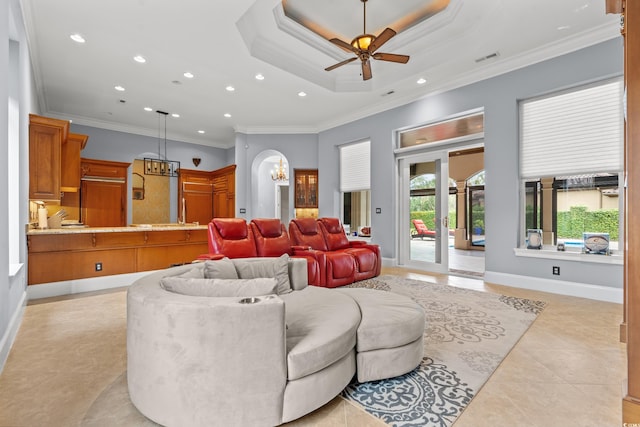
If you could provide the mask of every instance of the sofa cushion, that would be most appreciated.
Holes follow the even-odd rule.
[[[326,243],[322,233],[318,226],[317,220],[313,218],[297,218],[291,220],[289,227],[291,240],[296,245],[312,247],[310,248],[321,251],[326,251],[327,249]]]
[[[343,228],[338,218],[322,218],[319,220],[324,228],[325,234],[325,238],[328,250],[333,251],[351,247],[350,245]]]
[[[347,289],[337,289],[333,291],[349,296],[356,301],[362,314],[362,320],[358,328],[357,337],[357,351],[362,352],[399,347],[413,342],[423,336],[425,325],[425,316],[424,309],[412,299],[406,296],[379,290],[359,288],[349,288]]]
[[[292,291],[289,279],[289,255],[284,253],[281,257],[275,258],[254,259],[250,261],[239,259],[235,260],[234,264],[239,278],[246,279],[265,277],[275,278],[278,284],[277,293],[282,294],[287,293]]]
[[[285,303],[285,316],[287,327],[286,338],[288,377],[289,381],[301,378],[319,371],[341,359],[354,348],[356,341],[356,331],[360,321],[360,310],[353,299],[329,289],[311,286],[304,289],[281,296]]]
[[[205,278],[228,279],[238,279],[239,277],[236,268],[234,264],[230,259],[225,257],[219,260],[210,261],[206,261],[203,269]]]
[[[247,238],[248,231],[246,222],[244,219],[230,218],[217,218],[212,220],[221,236],[225,239],[230,240],[239,240]]]
[[[252,221],[256,226],[263,237],[279,237],[282,233],[282,222],[278,219],[253,219]]]
[[[311,235],[319,233],[317,222],[314,218],[300,218],[295,220],[295,222],[300,230],[301,233],[305,235]]]
[[[204,273],[204,268],[196,267],[193,268],[183,273],[176,277],[186,278],[190,278],[201,279],[205,278]]]
[[[237,279],[199,279],[179,277],[166,277],[160,280],[161,285],[165,290],[176,293],[192,296],[215,297],[246,297],[268,295],[276,293],[277,284],[275,278]]]

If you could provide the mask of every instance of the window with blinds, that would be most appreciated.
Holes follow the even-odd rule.
[[[520,102],[520,170],[525,196],[523,206],[524,230],[541,228],[554,239],[544,244],[563,242],[567,250],[583,250],[585,233],[605,233],[609,236],[611,249],[615,251],[619,248],[621,234],[620,219],[623,206],[619,191],[619,176],[623,168],[623,146],[624,132],[623,105],[623,83],[621,77],[578,88]],[[551,205],[544,208],[545,201]]]
[[[356,143],[345,145],[340,147],[340,186],[341,192],[350,192],[366,190],[370,189],[370,141]]]
[[[371,219],[370,168],[370,141],[356,143],[340,146],[340,181],[342,221],[347,233],[368,238],[372,234],[370,225]]]
[[[616,79],[570,91],[520,102],[521,160],[521,178],[534,178],[596,173],[617,172],[622,170],[623,118],[623,106],[622,102],[623,86],[622,79]]]

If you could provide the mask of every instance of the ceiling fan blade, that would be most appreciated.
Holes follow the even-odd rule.
[[[368,80],[372,78],[372,75],[370,62],[368,59],[364,61],[362,61],[362,72],[363,80]]]
[[[386,28],[383,32],[379,34],[369,46],[368,50],[370,54],[372,54],[385,43],[394,36],[396,35],[396,31],[390,28]]]
[[[358,49],[352,46],[352,45],[341,40],[336,38],[331,38],[333,39],[328,40],[343,49],[349,52],[352,52],[357,54],[359,53]]]
[[[410,56],[406,55],[393,54],[387,53],[377,53],[373,55],[373,59],[392,62],[402,63],[406,63],[410,60]]]
[[[333,65],[329,67],[325,68],[325,71],[330,71],[343,65],[345,65],[358,59],[358,57],[354,57],[349,59],[348,59]]]

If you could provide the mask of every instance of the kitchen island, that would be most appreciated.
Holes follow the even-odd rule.
[[[28,257],[28,284],[33,285],[147,271],[162,269],[172,266],[192,262],[200,255],[208,252],[207,233],[207,225],[185,224],[170,224],[142,225],[123,227],[67,227],[51,229],[30,229],[27,233]]]

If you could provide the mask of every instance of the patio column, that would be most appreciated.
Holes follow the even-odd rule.
[[[469,245],[469,241],[467,239],[467,233],[465,224],[466,222],[466,205],[467,201],[466,196],[466,180],[458,180],[456,183],[457,192],[456,194],[457,198],[455,239],[454,240],[454,248],[459,249],[468,249]]]
[[[542,224],[543,244],[552,245],[554,244],[553,222],[553,184],[554,178],[541,178],[542,196]]]

